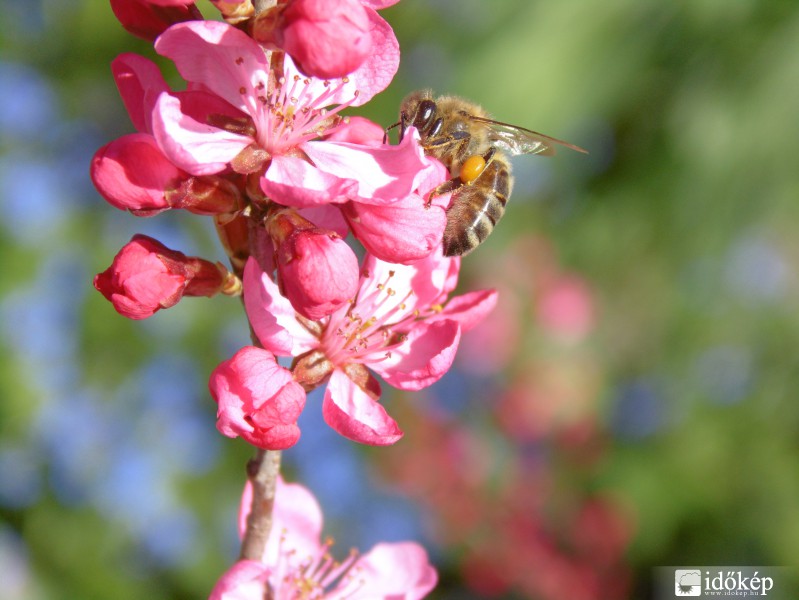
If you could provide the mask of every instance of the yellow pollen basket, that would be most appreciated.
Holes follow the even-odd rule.
[[[481,155],[474,155],[466,159],[461,167],[459,175],[460,178],[463,183],[468,184],[472,183],[482,172],[486,166],[486,161]]]

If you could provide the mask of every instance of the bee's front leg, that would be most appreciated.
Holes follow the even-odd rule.
[[[464,185],[460,177],[455,177],[444,182],[428,193],[424,208],[428,208],[431,206],[433,198],[450,192],[454,192]]]

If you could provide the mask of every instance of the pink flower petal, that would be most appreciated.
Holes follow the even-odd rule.
[[[357,186],[356,181],[324,172],[305,160],[300,158],[279,155],[274,157],[265,175],[261,180],[261,187],[266,195],[282,205],[303,208],[325,204],[345,202],[354,192]]]
[[[456,353],[461,332],[457,322],[449,320],[430,323],[425,321],[417,322],[408,333],[405,341],[386,355],[382,354],[373,361],[365,360],[363,362],[383,377],[387,383],[399,389],[413,391],[422,389],[436,382],[450,369]]]
[[[305,405],[305,393],[301,386],[293,380],[291,372],[277,364],[272,353],[260,348],[249,346],[240,350],[230,359],[220,364],[212,373],[209,383],[211,394],[218,403],[217,428],[223,434],[229,437],[241,437],[257,447],[271,450],[284,449],[293,446],[299,438],[300,432],[296,423]]]
[[[254,40],[238,29],[226,23],[215,21],[193,21],[175,25],[161,35],[155,42],[155,48],[158,53],[173,60],[179,72],[187,81],[201,84],[234,106],[255,118],[260,112],[258,96],[254,91],[267,83],[269,68],[264,51]]]
[[[325,135],[324,140],[328,141],[345,142],[362,145],[379,146],[383,145],[384,129],[383,127],[366,118],[357,116],[348,116],[344,122],[336,127]]]
[[[268,564],[278,565],[280,554],[289,553],[300,563],[310,556],[316,556],[322,547],[320,542],[323,523],[322,509],[313,494],[301,484],[284,482],[281,476],[278,481],[273,512],[273,529],[266,548],[264,559]]]
[[[446,221],[445,209],[437,206],[425,207],[424,199],[416,195],[411,195],[406,198],[390,205],[380,206],[351,202],[343,205],[341,210],[348,220],[354,236],[361,242],[369,253],[382,260],[393,263],[409,264],[424,258],[440,246]]]
[[[320,205],[301,209],[298,210],[299,214],[317,226],[332,231],[345,238],[349,233],[349,227],[341,212],[337,206],[325,205]]]
[[[351,380],[343,371],[336,369],[332,374],[327,386],[323,402],[323,416],[327,424],[340,434],[356,442],[372,445],[390,445],[399,440],[403,434],[394,420],[388,415],[383,407]]]
[[[271,569],[266,565],[258,561],[248,560],[239,560],[219,579],[211,592],[208,600],[261,600],[264,596],[264,591]]]
[[[118,56],[112,61],[111,68],[120,94],[133,124],[138,131],[144,133],[152,133],[151,119],[156,100],[161,93],[170,91],[157,65],[145,57],[131,53],[125,53]]]
[[[411,542],[379,543],[368,553],[359,558],[352,568],[354,573],[358,573],[358,577],[345,580],[335,591],[336,595],[349,600],[418,600],[425,597],[435,586],[438,579],[436,571],[430,563],[426,551],[418,544]]]
[[[460,325],[463,333],[472,329],[484,320],[487,315],[495,308],[498,297],[496,290],[480,290],[471,292],[452,298],[446,305],[442,312],[427,319],[430,322],[446,319],[456,320]]]
[[[349,82],[331,99],[331,104],[340,104],[348,101],[353,97],[353,93],[357,90],[358,94],[352,105],[360,106],[371,100],[374,96],[388,87],[397,72],[400,60],[399,44],[391,26],[373,10],[367,7],[372,45],[372,51],[360,67],[348,75]]]
[[[173,165],[163,154],[152,136],[143,133],[125,135],[99,149],[92,159],[90,173],[93,183],[102,196],[113,206],[122,210],[130,210],[141,216],[149,216],[170,208],[165,196],[165,190],[178,186],[188,175]]]
[[[250,258],[245,266],[243,282],[245,309],[255,332],[264,348],[278,355],[287,356],[298,356],[318,346],[318,340],[297,321],[295,311],[288,300],[282,295],[270,276],[262,271],[255,260]]]
[[[365,146],[356,144],[336,142],[307,142],[299,146],[320,171],[346,181],[357,181],[357,188],[349,190],[349,199],[372,204],[388,204],[407,197],[418,187],[418,180],[425,176],[430,163],[425,158],[421,147],[413,136],[407,136],[400,145]]]
[[[397,290],[409,290],[413,292],[411,296],[406,302],[406,309],[401,316],[403,317],[417,309],[428,310],[431,305],[442,303],[446,299],[445,288],[451,282],[453,269],[457,272],[460,263],[459,258],[448,258],[443,256],[440,247],[425,258],[408,265],[398,265],[387,262],[368,254],[363,261],[362,271],[370,274],[369,280],[363,282],[360,297],[374,296],[379,299],[379,294],[374,294],[374,289],[381,283]],[[380,307],[369,307],[365,312],[381,315]]]
[[[185,113],[179,97],[164,93],[158,99],[153,116],[153,133],[164,154],[175,164],[193,175],[208,175],[218,173],[226,168],[228,163],[245,148],[254,142],[252,138],[220,129],[197,120]]]

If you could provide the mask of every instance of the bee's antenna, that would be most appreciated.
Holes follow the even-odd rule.
[[[408,118],[405,111],[401,111],[400,116],[400,124],[401,124],[399,136],[399,142],[402,142],[405,133],[407,129]]]
[[[403,110],[400,115],[400,121],[397,122],[386,128],[385,131],[383,141],[384,145],[388,139],[389,131],[399,126],[400,127],[399,138],[399,142],[403,141],[404,134],[407,129],[408,118],[406,113]]]
[[[393,124],[386,128],[384,134],[383,140],[383,144],[386,144],[388,140],[389,132],[392,128],[393,129],[402,124],[402,120],[398,122]],[[400,135],[400,141],[401,139],[401,133]]]

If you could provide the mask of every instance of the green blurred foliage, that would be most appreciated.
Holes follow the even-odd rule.
[[[678,3],[629,0],[545,2],[524,0],[404,0],[382,13],[395,29],[403,50],[402,69],[390,88],[359,112],[384,125],[394,121],[400,100],[408,91],[423,87],[465,96],[487,107],[495,117],[563,138],[590,149],[588,158],[564,150],[551,159],[523,157],[513,161],[519,178],[505,221],[466,266],[467,280],[478,282],[507,259],[505,251],[519,236],[542,235],[552,240],[565,266],[588,279],[598,300],[599,324],[591,343],[605,373],[605,387],[597,399],[604,424],[613,435],[620,417],[619,388],[631,380],[656,381],[658,389],[657,426],[644,435],[615,435],[596,485],[617,497],[633,516],[636,534],[628,555],[642,598],[654,566],[680,564],[795,565],[799,550],[798,342],[799,182],[795,148],[799,135],[799,6],[792,1],[700,0]],[[208,530],[191,563],[177,570],[127,562],[132,555],[130,537],[88,507],[62,505],[50,494],[24,510],[1,508],[0,517],[24,539],[35,580],[33,598],[202,598],[229,561],[230,514],[219,515],[218,506],[234,506],[248,452],[242,443],[229,442],[214,469],[178,482],[182,496]],[[91,123],[106,141],[131,130],[111,77],[108,63],[120,52],[135,51],[154,57],[147,44],[124,33],[104,0],[39,3],[44,22],[35,33],[14,28],[14,19],[26,19],[26,2],[11,2],[1,27],[3,60],[28,64],[45,74],[56,88],[63,117]],[[231,329],[246,330],[238,305],[224,300],[188,301],[150,327],[120,319],[99,295],[91,292],[78,308],[82,378],[109,395],[154,352],[187,354],[205,374],[222,358],[221,342]],[[58,231],[85,262],[87,275],[104,269],[123,242],[122,228],[107,221],[108,208],[98,197],[91,209],[82,208]],[[5,345],[0,363],[0,436],[13,443],[25,438],[33,412],[41,402],[13,347]],[[0,239],[4,265],[0,291],[5,296],[29,282],[34,265],[56,250],[52,245],[32,247],[11,239]],[[221,257],[212,233],[196,220],[174,221],[199,252]],[[200,384],[197,399],[213,429],[213,407]],[[731,349],[741,361],[711,361],[717,349]]]

